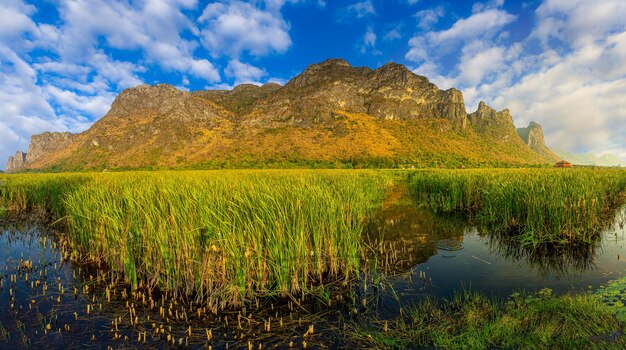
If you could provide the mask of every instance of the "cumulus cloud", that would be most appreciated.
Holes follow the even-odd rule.
[[[158,65],[163,69],[186,73],[210,81],[216,81],[220,79],[218,72],[208,60],[195,58],[192,52],[198,47],[196,42],[182,38],[182,32],[198,33],[195,25],[182,11],[196,6],[196,1],[150,1],[134,6],[122,1],[83,0],[69,2],[65,2],[60,6],[59,11],[64,24],[52,36],[57,36],[57,41],[47,44],[53,49],[66,61],[85,59],[98,50],[100,38],[104,38],[108,47],[123,50],[140,50],[149,63]]]
[[[232,59],[229,63],[225,70],[225,72],[229,77],[233,77],[235,80],[235,85],[246,83],[250,83],[260,85],[260,79],[267,75],[267,72],[264,70],[249,64],[243,63],[237,59]]]
[[[284,19],[275,11],[259,9],[251,4],[239,1],[234,1],[227,3],[214,3],[207,5],[198,21],[202,24],[201,35],[203,45],[216,57],[227,53],[232,56],[238,57],[243,51],[255,56],[261,56],[273,52],[285,52],[291,45],[291,40],[288,31],[288,26]]]
[[[376,35],[371,27],[368,27],[363,39],[365,47],[375,47],[377,37]]]
[[[424,34],[420,33],[409,40],[409,50],[405,57],[410,60],[419,62],[428,59],[434,55],[438,55],[445,54],[458,49],[469,41],[486,40],[491,41],[496,35],[501,33],[502,28],[514,21],[517,17],[503,10],[490,8],[482,12],[474,13],[470,17],[461,19],[456,22],[449,29],[438,31],[431,31]]]

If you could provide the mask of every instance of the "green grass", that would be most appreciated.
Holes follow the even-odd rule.
[[[596,233],[622,200],[626,185],[626,172],[618,170],[574,169],[494,169],[475,170],[378,171],[374,170],[246,170],[53,174],[0,175],[0,215],[40,208],[46,209],[52,218],[65,224],[73,249],[122,273],[126,281],[133,285],[166,290],[178,296],[195,298],[222,308],[243,303],[260,296],[311,294],[324,284],[355,279],[363,271],[365,259],[371,252],[363,235],[365,220],[382,205],[385,191],[394,182],[408,178],[418,201],[437,211],[462,212],[500,231],[517,230],[523,232],[522,243],[529,248],[545,242],[568,243],[593,240]]]
[[[459,212],[469,215],[479,223],[500,231],[515,231],[523,233],[520,237],[525,243],[533,245],[548,242],[564,243],[576,241],[590,242],[609,220],[616,209],[623,201],[626,190],[626,171],[611,169],[491,169],[489,170],[432,170],[415,172],[411,175],[410,185],[418,201],[436,211],[451,212]]]
[[[350,335],[356,347],[393,349],[416,348],[457,349],[486,349],[493,348],[516,349],[568,349],[619,348],[625,344],[622,336],[617,343],[610,342],[606,339],[622,329],[620,322],[614,318],[610,310],[591,294],[555,296],[547,289],[535,294],[516,294],[506,300],[495,300],[476,293],[464,292],[449,300],[439,302],[431,299],[405,309],[402,317],[388,321],[356,325]]]
[[[134,286],[158,287],[181,297],[192,297],[221,308],[240,305],[259,296],[308,294],[321,284],[354,279],[361,271],[361,263],[366,252],[361,235],[365,218],[382,203],[385,189],[393,181],[390,173],[371,171],[244,171],[125,173],[8,176],[0,198],[7,208],[22,210],[36,206],[50,207],[55,214],[64,216],[74,248],[94,260],[104,262],[115,271],[123,271],[125,279]]]

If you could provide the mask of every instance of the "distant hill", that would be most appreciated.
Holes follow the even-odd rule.
[[[362,167],[380,167],[403,166],[431,167],[538,165],[554,162],[554,158],[544,144],[540,126],[530,144],[519,137],[508,110],[496,111],[481,102],[476,112],[467,114],[461,92],[455,89],[441,90],[424,77],[416,75],[402,65],[389,63],[375,70],[365,67],[354,67],[342,59],[333,59],[311,66],[283,86],[274,83],[261,86],[246,84],[227,90],[185,92],[164,84],[153,86],[143,85],[125,90],[118,95],[107,114],[81,134],[47,133],[33,136],[27,153],[18,152],[7,164],[7,171],[36,170],[90,170],[158,167],[191,168],[313,166]]]
[[[565,151],[561,149],[554,149],[554,152],[557,154],[563,159],[573,164],[583,165],[606,166],[626,166],[626,161],[612,154],[608,154],[598,157],[592,154],[584,154],[586,153],[575,154]]]

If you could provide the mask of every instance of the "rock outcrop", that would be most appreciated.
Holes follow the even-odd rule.
[[[74,140],[76,135],[68,132],[43,132],[45,133],[33,135],[27,152],[25,153],[18,151],[15,156],[9,158],[6,167],[6,171],[9,173],[19,171],[28,167],[29,164],[36,164],[55,152],[61,151],[67,148]]]
[[[509,141],[516,134],[512,116],[509,110],[505,109],[499,112],[488,106],[485,102],[481,101],[476,111],[468,115],[469,123],[477,130],[482,133],[487,133],[503,141]]]
[[[561,160],[561,158],[549,149],[545,144],[544,136],[542,126],[532,120],[526,128],[516,128],[517,132],[527,146],[548,160],[557,162]]]
[[[417,166],[469,166],[483,164],[539,164],[547,161],[527,146],[517,135],[509,110],[498,112],[481,102],[477,111],[467,115],[462,93],[457,89],[441,90],[426,78],[415,74],[402,65],[390,63],[376,69],[352,66],[344,60],[332,59],[308,67],[284,86],[272,83],[261,86],[244,84],[228,90],[185,92],[166,84],[139,86],[125,90],[117,96],[107,114],[81,134],[47,133],[33,136],[28,154],[23,157],[12,157],[10,171],[37,169],[69,170],[162,167],[187,167],[264,166],[294,162],[300,164],[331,164],[335,166],[391,166],[395,164],[413,164]]]
[[[10,156],[7,162],[6,168],[6,172],[9,173],[14,172],[21,169],[25,167],[27,153],[24,153],[20,151],[17,151],[15,155],[16,156]]]
[[[69,132],[44,132],[44,133],[31,136],[31,141],[26,158],[26,163],[33,163],[45,158],[47,154],[65,149],[74,139],[76,135]]]
[[[450,120],[455,127],[461,129],[467,126],[467,118],[462,93],[455,89],[443,91],[439,89],[426,78],[415,74],[402,65],[389,63],[375,70],[365,67],[352,67],[346,60],[332,59],[308,67],[304,72],[287,83],[280,91],[257,103],[250,113],[249,122],[254,123],[265,124],[269,123],[275,126],[293,125],[311,127],[316,124],[331,121],[334,109],[352,113],[363,113],[385,120],[408,120],[416,118],[445,118]]]

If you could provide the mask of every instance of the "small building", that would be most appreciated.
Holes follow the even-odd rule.
[[[557,168],[570,168],[574,165],[564,160],[561,161],[556,163],[555,166]]]

